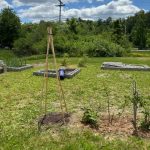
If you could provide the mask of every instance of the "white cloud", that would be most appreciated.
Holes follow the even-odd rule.
[[[7,7],[11,7],[11,5],[5,0],[0,0],[0,10]]]
[[[16,6],[26,6],[24,5],[29,6],[35,6],[44,4],[48,4],[48,3],[52,5],[54,4],[58,4],[59,3],[58,0],[12,0],[13,5]],[[65,2],[67,4],[68,3],[79,2],[79,0],[62,0],[64,4]]]
[[[73,8],[71,9],[67,9],[63,8],[62,14],[62,18],[79,17],[86,19],[92,19],[92,20],[100,18],[105,19],[110,16],[113,18],[126,17],[130,15],[132,15],[141,10],[133,4],[131,0],[112,0],[112,1],[106,4],[101,5],[96,7],[88,8],[77,9]],[[53,20],[58,19],[59,10],[58,7],[55,6],[56,0],[51,0],[51,1],[51,3],[46,1],[50,1],[50,0],[39,0],[38,3],[40,4],[36,5],[37,1],[33,0],[26,0],[26,2],[27,4],[32,3],[36,4],[28,9],[25,9],[21,10],[18,12],[21,18],[27,18],[31,21],[36,22],[34,21],[47,20]],[[64,0],[62,1],[66,3],[69,2],[76,2],[79,0]],[[18,1],[24,3],[25,1],[25,0],[15,0],[13,1]],[[96,0],[99,1],[103,1],[101,0]]]

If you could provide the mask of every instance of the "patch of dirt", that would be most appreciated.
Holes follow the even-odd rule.
[[[108,121],[108,116],[106,115],[102,115],[104,116],[101,116],[99,127],[99,131],[105,134],[106,133],[111,133],[122,134],[131,135],[133,132],[133,127],[131,122],[132,120],[133,119],[127,116],[119,117],[121,118],[114,116],[112,122],[112,123],[111,125]]]
[[[65,123],[67,123],[67,127],[69,127],[71,132],[79,132],[85,130],[90,130],[97,135],[101,134],[105,137],[109,139],[112,139],[116,137],[123,138],[132,136],[134,131],[132,123],[132,116],[130,115],[125,115],[120,117],[117,115],[116,114],[113,118],[112,124],[111,125],[108,121],[108,115],[104,114],[101,114],[98,121],[99,129],[91,128],[90,125],[85,125],[81,122],[83,114],[83,111],[79,110],[74,113],[70,114],[66,113],[64,115]],[[38,124],[39,130],[40,130],[42,126],[47,125],[59,125],[57,124],[63,125],[64,123],[62,113],[52,112],[40,118]],[[146,138],[150,138],[150,131],[142,131],[139,127],[138,133],[139,137]]]
[[[33,67],[41,67],[45,66],[45,63],[41,63],[37,64],[33,64]]]
[[[53,112],[49,113],[41,117],[38,122],[38,129],[41,130],[41,126],[52,124],[52,125],[57,124],[59,124],[64,125],[62,124],[67,123],[71,120],[70,119],[71,114],[67,113],[62,114],[61,112]]]
[[[132,117],[130,116],[124,116],[118,117],[120,116],[114,116],[113,119],[112,124],[109,124],[108,121],[108,115],[102,114],[104,115],[101,115],[99,120],[98,121],[99,128],[97,129],[91,128],[90,125],[85,125],[81,123],[83,113],[82,111],[78,111],[78,113],[75,113],[71,115],[70,121],[68,125],[71,129],[72,133],[74,131],[87,129],[91,130],[96,134],[102,134],[107,137],[111,136],[112,137],[123,137],[121,138],[132,136],[134,131],[132,123]],[[139,129],[139,131],[138,129],[139,137],[146,138],[150,138],[150,131],[143,131]]]
[[[111,125],[108,121],[108,117],[107,115],[103,115],[100,120],[99,127],[99,132],[105,134],[109,133],[118,135],[123,136],[129,136],[133,135],[134,127],[133,129],[132,121],[132,117],[130,116],[121,116],[123,117],[114,116],[112,123]],[[139,129],[138,132],[138,136],[144,138],[150,138],[150,131],[145,132]]]

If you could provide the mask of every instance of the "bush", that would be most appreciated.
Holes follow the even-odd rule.
[[[69,55],[66,53],[64,53],[63,59],[61,63],[62,66],[67,66],[68,65],[68,61]]]
[[[35,43],[34,45],[33,43],[32,49],[34,50],[39,54],[45,54],[47,49],[47,41],[44,37],[44,39],[40,41]]]
[[[38,53],[37,50],[33,49],[32,46],[33,43],[26,38],[21,38],[17,40],[16,40],[14,44],[14,53],[20,56],[26,56],[34,54],[37,54]]]
[[[142,130],[146,131],[150,131],[150,121],[146,122],[145,121],[145,120],[141,122],[141,126],[140,126]]]
[[[85,110],[84,114],[82,118],[82,123],[87,124],[88,124],[93,128],[98,128],[97,119],[98,115],[96,114],[98,113],[93,110],[89,108],[85,108]]]
[[[79,60],[78,65],[80,67],[86,67],[87,59],[88,57],[85,55]]]

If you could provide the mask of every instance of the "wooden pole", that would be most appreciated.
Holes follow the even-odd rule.
[[[48,62],[48,58],[50,46],[50,36],[48,36],[47,47],[46,59],[45,66],[45,71],[44,75],[45,83],[45,103],[44,112],[46,116],[47,108],[47,98],[48,84],[48,66],[49,68]],[[44,83],[43,86],[44,88]]]
[[[50,36],[51,46],[52,53],[53,55],[54,63],[56,71],[57,83],[58,83],[60,95],[61,101],[63,101],[66,113],[67,112],[68,112],[66,103],[64,95],[64,92],[61,84],[59,75],[58,70],[56,59],[56,57],[53,43],[52,30],[53,29],[49,27],[48,30]],[[63,107],[62,105],[61,107]]]

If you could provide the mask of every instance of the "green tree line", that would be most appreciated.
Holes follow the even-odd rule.
[[[50,21],[46,22],[42,20],[38,23],[25,23],[21,24],[20,19],[13,10],[9,8],[4,8],[0,13],[0,47],[3,48],[8,47],[18,55],[26,55],[41,54],[45,53],[47,44],[47,27],[51,25],[53,29],[54,43],[57,54],[67,53],[71,56],[81,56],[85,54],[92,56],[112,56],[123,56],[127,53],[134,47],[141,49],[150,49],[150,12],[141,11],[137,13],[133,16],[126,18],[127,19],[122,18],[114,20],[110,17],[105,20],[99,19],[95,21],[88,20],[84,20],[81,18],[74,18],[68,19],[64,22],[60,24],[61,23]]]

